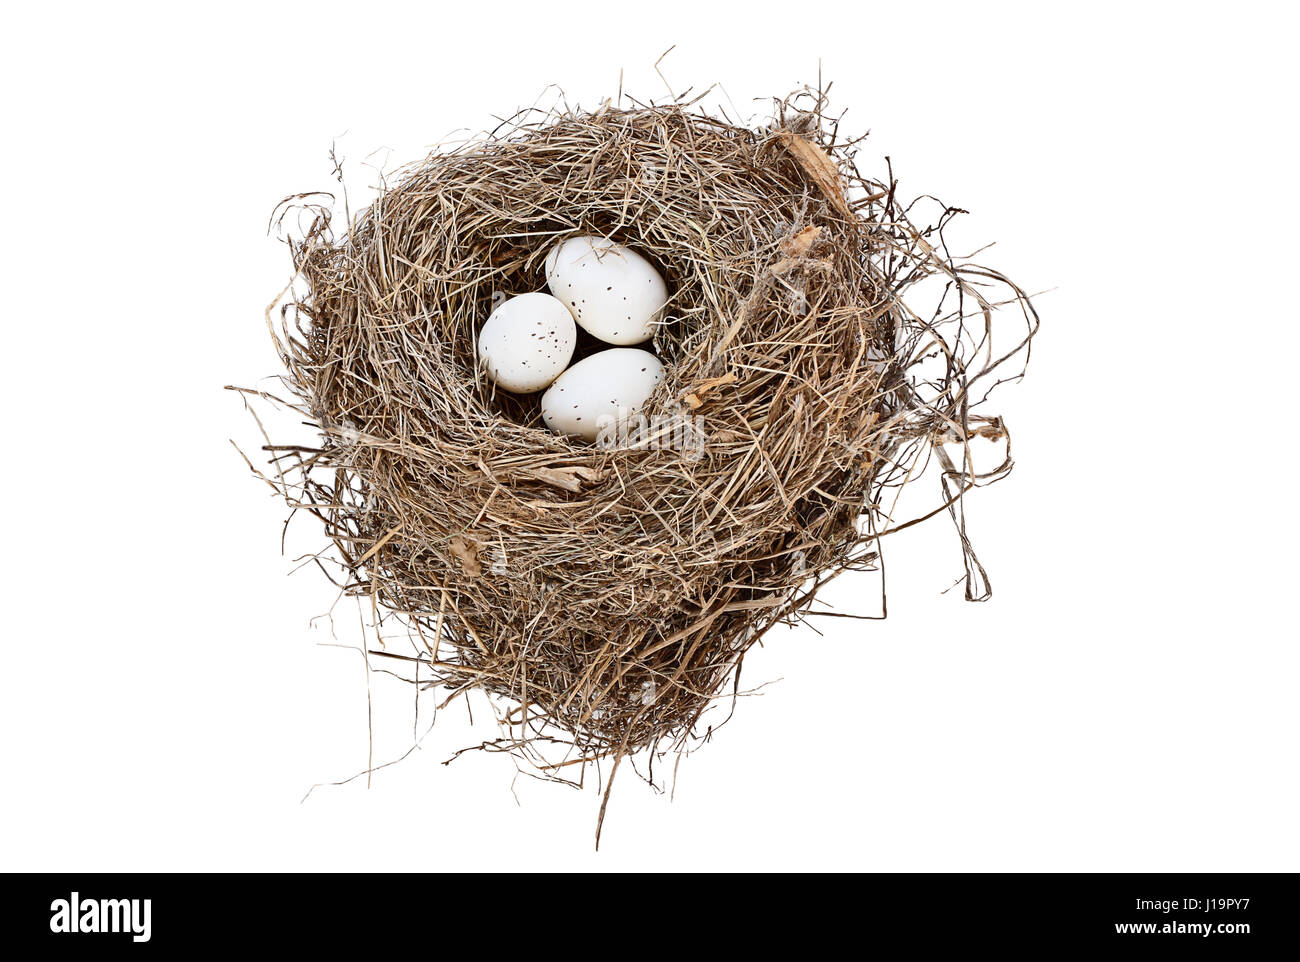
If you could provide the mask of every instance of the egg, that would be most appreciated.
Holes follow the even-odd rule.
[[[546,276],[549,290],[567,306],[578,324],[601,341],[618,345],[638,344],[651,338],[668,298],[666,283],[654,266],[640,254],[605,238],[593,236],[580,236],[565,240],[552,249],[546,260]]]
[[[509,297],[492,312],[479,334],[478,355],[489,377],[502,388],[516,393],[531,393],[547,387],[563,372],[571,359],[576,342],[576,327],[571,314],[559,300],[547,294],[538,292]]]
[[[644,350],[629,348],[612,348],[592,355],[576,363],[559,377],[541,397],[542,416],[546,425],[558,433],[577,436],[589,441],[595,440],[600,430],[600,419],[606,415],[617,417],[638,412],[663,377],[663,366],[657,357]]]

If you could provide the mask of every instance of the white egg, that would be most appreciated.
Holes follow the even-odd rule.
[[[667,301],[667,287],[662,277],[652,264],[636,252],[604,238],[581,235],[561,242],[547,256],[546,273],[549,290],[567,306],[579,325],[604,342],[622,345],[637,344],[649,339]]]
[[[547,426],[559,433],[578,436],[590,441],[595,440],[600,430],[602,416],[622,417],[639,411],[663,376],[663,366],[657,357],[643,349],[615,348],[597,353],[579,361],[561,375],[542,396],[541,403],[543,419]]]
[[[517,393],[535,392],[548,386],[564,371],[572,356],[576,342],[576,328],[571,314],[559,300],[545,293],[528,293],[507,299],[492,312],[479,334],[478,354],[489,377],[502,388]]]

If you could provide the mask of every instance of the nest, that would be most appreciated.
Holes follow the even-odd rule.
[[[416,643],[408,654],[377,646],[373,652],[418,663],[421,684],[501,696],[504,746],[555,775],[573,763],[683,747],[710,730],[702,718],[716,699],[732,697],[744,654],[775,625],[805,617],[819,588],[842,572],[877,567],[880,536],[904,524],[887,516],[886,496],[912,475],[919,459],[939,456],[942,492],[932,513],[949,510],[960,524],[961,497],[970,487],[1006,473],[1010,458],[981,473],[947,451],[967,450],[974,437],[1004,438],[1002,422],[973,414],[977,383],[1026,351],[1037,320],[1023,292],[996,272],[954,260],[941,242],[950,207],[928,226],[914,226],[889,182],[863,178],[853,160],[856,142],[839,141],[819,91],[776,102],[771,126],[750,130],[681,102],[520,116],[475,142],[433,154],[400,172],[372,204],[336,231],[331,206],[301,195],[287,203],[307,226],[290,242],[300,286],[273,327],[295,406],[320,430],[319,443],[269,446],[278,460],[267,478],[294,506],[320,517],[346,574],[340,584],[385,620],[399,618]],[[542,424],[536,398],[497,391],[476,363],[476,334],[500,296],[545,289],[543,259],[553,243],[575,234],[605,235],[638,251],[661,269],[671,297],[652,347],[666,365],[641,429],[604,446],[555,435]],[[1017,303],[1025,329],[996,356],[989,331],[998,304]],[[903,301],[908,288],[937,277],[941,306],[922,317]],[[983,598],[988,588],[962,528],[969,598]],[[1008,293],[1002,302],[983,289],[996,282]]]

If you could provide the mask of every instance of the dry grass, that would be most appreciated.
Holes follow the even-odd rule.
[[[983,598],[988,588],[960,524],[961,494],[1010,468],[977,474],[965,454],[971,437],[1003,438],[1002,422],[970,413],[984,389],[1017,374],[1038,321],[1025,294],[998,273],[950,257],[941,236],[950,208],[928,226],[913,226],[892,184],[861,177],[816,91],[776,104],[772,126],[755,132],[703,114],[690,102],[520,116],[484,140],[416,162],[340,232],[327,205],[287,202],[312,222],[291,247],[306,293],[283,305],[274,334],[297,407],[321,433],[313,446],[273,445],[275,470],[264,475],[293,506],[319,517],[345,568],[347,593],[363,597],[379,618],[401,618],[417,640],[421,683],[446,685],[453,697],[474,687],[503,698],[504,747],[558,778],[597,758],[680,749],[701,733],[701,715],[737,676],[743,656],[773,625],[805,615],[818,588],[844,571],[875,566],[880,535],[900,527],[885,503],[925,457],[937,456],[944,491],[935,512],[952,511],[967,553],[967,597]],[[601,234],[630,245],[661,267],[672,291],[667,320],[653,342],[667,369],[649,411],[700,417],[702,457],[651,444],[608,451],[552,434],[541,423],[537,399],[496,392],[475,365],[475,338],[497,295],[544,289],[543,260],[551,244],[573,234]],[[904,303],[907,291],[928,278],[947,287],[937,310],[921,318]],[[998,354],[992,346],[995,291],[1024,325]]]

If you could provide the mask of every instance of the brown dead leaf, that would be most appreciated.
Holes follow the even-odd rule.
[[[846,217],[853,217],[846,198],[843,181],[837,166],[821,148],[802,137],[789,131],[783,131],[777,136],[799,164],[838,211]]]
[[[794,258],[806,256],[822,231],[822,227],[818,225],[809,225],[794,234],[782,239],[781,244],[782,251],[787,257]]]
[[[580,492],[583,483],[594,484],[604,479],[604,473],[585,466],[578,465],[555,468],[551,467],[532,468],[519,472],[519,477],[534,479],[574,493]]]
[[[965,434],[955,425],[945,426],[933,432],[934,438],[942,443],[959,444],[971,439],[980,438],[996,441],[1003,439],[1006,435],[1005,425],[1000,417],[992,417],[970,416]]]
[[[704,404],[704,395],[715,388],[724,385],[734,383],[738,380],[738,376],[733,371],[717,377],[707,379],[701,382],[690,392],[682,398],[695,411]]]
[[[449,541],[449,549],[467,575],[471,577],[480,577],[482,569],[479,559],[479,544],[472,539],[463,535],[455,535]]]
[[[811,259],[806,258],[783,258],[772,265],[770,270],[777,275],[783,274],[796,267],[802,267],[806,270],[815,270],[823,272],[830,271],[833,266],[830,261],[823,259]]]

